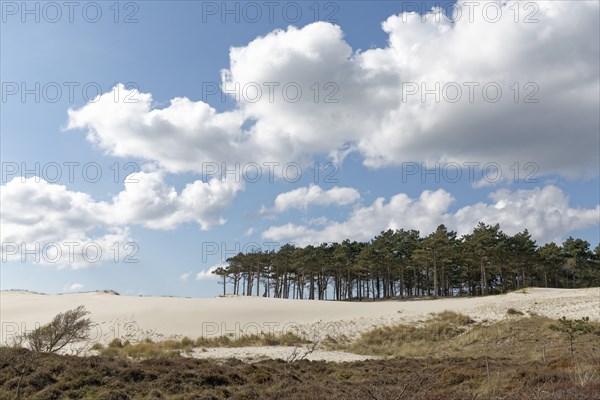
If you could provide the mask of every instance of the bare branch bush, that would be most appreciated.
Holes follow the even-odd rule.
[[[26,333],[22,336],[23,340],[33,352],[57,353],[68,345],[87,340],[89,339],[89,331],[92,324],[90,318],[85,318],[89,313],[83,305],[76,308],[56,315],[50,323],[39,327],[30,332]]]
[[[288,376],[292,376],[296,379],[299,379],[292,375],[294,364],[300,361],[305,359],[308,355],[313,353],[316,349],[319,343],[315,341],[304,347],[302,351],[301,351],[299,346],[295,346],[291,354],[287,357],[286,361],[285,370]]]

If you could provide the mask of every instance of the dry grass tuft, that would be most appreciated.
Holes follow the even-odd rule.
[[[255,335],[244,335],[234,338],[227,336],[221,336],[210,338],[200,337],[194,340],[188,337],[184,337],[180,340],[167,340],[159,342],[154,342],[149,338],[139,343],[133,344],[128,341],[123,342],[119,339],[115,339],[109,343],[106,348],[97,344],[91,349],[98,351],[101,355],[114,358],[140,360],[158,358],[175,358],[187,354],[191,354],[195,348],[224,347],[276,346],[293,346],[306,344],[310,342],[290,332],[280,335],[269,334]]]

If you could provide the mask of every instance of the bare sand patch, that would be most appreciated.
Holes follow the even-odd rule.
[[[92,334],[92,341],[106,344],[116,337],[136,341],[149,338],[155,341],[186,336],[192,338],[228,335],[234,337],[245,335],[267,333],[279,334],[289,332],[317,341],[327,336],[353,338],[375,327],[392,324],[417,322],[426,319],[429,314],[449,310],[468,315],[477,321],[496,321],[507,318],[506,309],[513,308],[522,312],[555,318],[580,318],[586,316],[593,320],[600,321],[600,288],[580,289],[556,289],[530,288],[525,291],[493,296],[409,301],[347,302],[278,299],[257,297],[188,298],[145,296],[122,296],[101,292],[49,295],[12,291],[0,291],[0,319],[2,327],[1,337],[2,343],[9,343],[15,335],[50,321],[55,314],[84,304],[95,324]],[[197,357],[253,357],[286,358],[292,350],[284,347],[230,348],[208,349]],[[346,353],[316,350],[309,358],[341,361],[350,360]]]

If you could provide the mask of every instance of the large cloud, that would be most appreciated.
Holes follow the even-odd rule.
[[[506,2],[499,22],[491,23],[482,18],[482,2],[472,24],[464,15],[453,27],[443,19],[437,24],[432,16],[423,24],[415,14],[403,21],[403,16],[391,16],[382,26],[390,37],[389,48],[367,51],[360,56],[361,62],[373,75],[389,80],[395,76],[404,83],[414,82],[432,89],[438,81],[442,87],[454,81],[462,86],[463,96],[459,102],[451,103],[442,96],[438,104],[430,94],[423,103],[421,87],[418,94],[400,99],[400,105],[391,109],[380,127],[360,141],[358,147],[370,165],[393,164],[408,158],[426,161],[497,161],[506,166],[516,162],[536,162],[542,172],[558,172],[566,175],[597,174],[599,138],[599,75],[598,2],[553,2],[536,2],[538,23],[524,23],[522,11],[521,22],[516,24],[513,9],[523,7],[517,2]],[[488,83],[497,83],[503,92],[502,99],[495,104],[484,99],[481,88]],[[470,102],[465,82],[475,82],[480,85],[475,89],[474,102]],[[540,91],[532,97],[539,103],[524,103],[526,95],[534,92],[538,87]],[[513,85],[516,81],[520,87],[520,101],[515,103]],[[403,96],[392,84],[385,91],[392,97],[394,91]],[[450,89],[447,97],[454,95]]]
[[[571,208],[567,195],[557,187],[551,185],[531,190],[519,190],[512,192],[506,189],[498,190],[490,195],[492,202],[465,206],[454,212],[449,211],[454,199],[451,194],[442,189],[434,191],[425,191],[415,200],[404,194],[397,194],[386,203],[385,198],[378,198],[370,205],[354,209],[346,221],[330,223],[321,230],[312,229],[307,226],[291,224],[271,227],[262,233],[264,239],[278,241],[290,241],[302,245],[336,241],[341,241],[348,238],[356,240],[369,240],[383,230],[390,229],[415,229],[427,234],[435,230],[436,226],[442,223],[462,235],[470,232],[480,220],[488,224],[499,223],[506,233],[513,234],[528,228],[534,239],[541,243],[552,241],[560,242],[565,234],[571,231],[600,225],[600,205],[593,209]]]
[[[33,254],[24,258],[33,261],[36,255],[41,263],[85,267],[92,263],[114,260],[116,251],[113,247],[116,242],[120,248],[133,241],[126,226],[136,224],[156,229],[171,229],[183,223],[197,223],[202,230],[225,222],[221,214],[243,186],[233,180],[225,181],[213,179],[208,182],[196,181],[189,184],[179,193],[165,182],[161,172],[140,172],[135,174],[135,179],[126,179],[125,189],[114,197],[111,202],[98,202],[86,193],[70,191],[64,186],[49,183],[40,178],[15,178],[1,187],[1,236],[3,260],[22,260],[26,250],[33,250]],[[92,250],[100,248],[101,257],[97,259],[95,253],[81,253],[86,244]],[[57,251],[53,243],[59,244],[63,257],[51,252]],[[75,243],[70,248],[68,243]]]
[[[88,130],[88,138],[113,155],[142,158],[159,162],[168,171],[202,171],[202,161],[306,161],[322,155],[338,156],[351,148],[361,153],[366,165],[376,167],[415,161],[498,162],[505,168],[515,163],[536,162],[542,173],[557,173],[569,176],[597,175],[599,136],[599,73],[598,2],[539,2],[534,24],[523,21],[529,13],[520,3],[494,1],[502,10],[500,19],[494,22],[484,19],[483,2],[477,2],[472,19],[465,15],[468,8],[463,2],[458,4],[464,15],[453,23],[433,12],[424,20],[416,14],[392,15],[381,26],[390,38],[387,47],[355,52],[345,41],[340,27],[322,22],[275,31],[230,51],[230,67],[222,72],[224,86],[238,95],[240,101],[235,111],[218,113],[206,103],[177,97],[165,108],[154,110],[150,94],[137,94],[138,103],[115,102],[113,93],[105,94],[97,101],[69,113],[68,129],[83,128]],[[495,103],[485,99],[481,89],[488,83],[493,84],[486,93],[493,98],[496,86],[502,89],[502,97]],[[431,94],[422,102],[422,88],[433,89],[440,86],[438,103]],[[524,103],[525,96],[536,91],[537,103]],[[455,102],[449,101],[459,86],[463,96]],[[515,103],[515,82],[519,87],[519,101]],[[472,102],[469,86],[476,83]],[[519,21],[515,22],[515,8],[520,10]],[[295,96],[299,86],[303,96]],[[258,88],[263,96],[255,96]]]
[[[234,149],[243,142],[240,126],[244,122],[238,112],[218,113],[208,105],[202,102],[193,102],[186,98],[174,98],[168,107],[161,109],[153,109],[152,95],[127,89],[122,85],[116,85],[112,91],[99,96],[80,109],[68,111],[69,118],[67,129],[85,128],[89,129],[87,138],[111,154],[121,157],[135,157],[159,162],[163,169],[173,172],[191,171],[202,172],[202,163],[235,159],[240,153]]]
[[[180,194],[165,182],[163,174],[159,172],[142,172],[134,174],[137,182],[125,182],[125,190],[116,195],[108,207],[109,218],[115,222],[121,221],[138,224],[155,229],[172,229],[183,223],[196,222],[204,231],[215,225],[222,224],[226,221],[221,217],[221,213],[228,208],[232,201],[243,186],[232,179],[228,180],[222,180],[214,178],[207,182],[199,180],[187,184]]]
[[[106,223],[105,204],[96,202],[86,193],[68,191],[65,186],[49,183],[39,178],[29,178],[24,181],[19,178],[15,178],[6,184],[1,186],[0,199],[2,206],[0,216],[1,223],[0,238],[2,245],[2,261],[30,261],[61,266],[69,265],[74,268],[78,268],[113,259],[115,253],[111,248],[116,244],[120,248],[132,241],[128,229]],[[99,229],[105,233],[98,233]]]

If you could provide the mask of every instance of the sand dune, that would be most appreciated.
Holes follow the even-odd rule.
[[[92,335],[94,340],[106,343],[116,337],[138,340],[148,337],[157,340],[168,338],[232,335],[293,332],[313,339],[339,335],[354,337],[376,326],[401,322],[413,322],[421,320],[431,313],[450,310],[467,314],[477,321],[506,319],[506,310],[510,308],[555,318],[565,316],[572,318],[587,316],[594,320],[600,320],[600,288],[582,289],[553,289],[533,288],[526,291],[482,298],[450,298],[418,301],[346,302],[277,299],[257,297],[196,298],[122,296],[99,292],[51,295],[14,291],[0,291],[0,317],[2,328],[1,342],[8,344],[17,333],[35,328],[36,324],[45,324],[57,313],[83,304],[91,313],[90,317],[96,324]],[[232,350],[215,349],[199,356],[229,357],[236,352]],[[240,351],[254,352],[259,355],[270,356],[275,350],[245,350]]]

